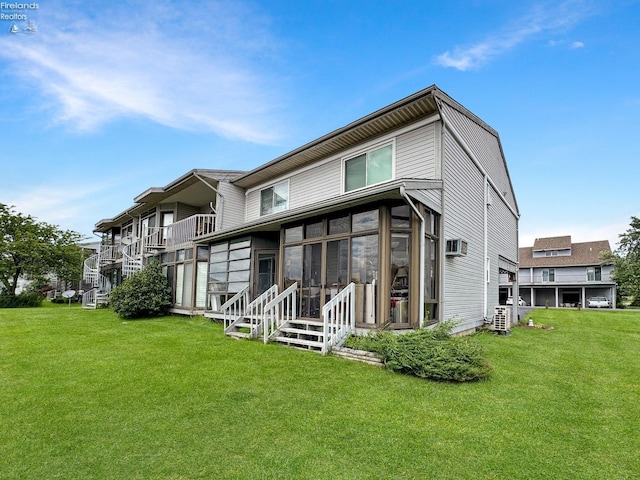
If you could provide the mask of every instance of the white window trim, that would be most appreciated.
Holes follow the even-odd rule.
[[[286,180],[273,183],[260,189],[258,192],[258,200],[259,218],[266,217],[282,211],[285,211],[289,209],[290,201],[290,180],[286,178]],[[268,213],[262,214],[262,192],[267,189],[274,188],[279,185],[284,185],[282,184],[286,184],[287,196],[285,208],[281,210],[276,211],[272,211]]]
[[[345,156],[341,160],[341,193],[344,194],[359,191],[390,181],[395,180],[396,176],[396,139],[395,137],[390,140],[371,145]],[[346,168],[346,162],[354,158],[367,153],[383,148],[391,145],[392,149],[391,160],[392,158],[391,173],[391,178],[387,180],[355,189],[351,190],[345,190]]]

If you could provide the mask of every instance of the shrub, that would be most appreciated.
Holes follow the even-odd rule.
[[[77,303],[77,299],[75,296],[70,299],[62,296],[58,296],[56,297],[51,299],[51,302],[57,304],[62,304]]]
[[[43,299],[42,295],[33,293],[28,293],[24,292],[18,295],[0,295],[0,308],[28,308],[37,307],[41,306]]]
[[[492,370],[481,346],[470,337],[452,337],[450,333],[456,322],[448,321],[439,324],[433,328],[417,330],[400,335],[396,335],[390,332],[382,332],[360,337],[352,337],[346,342],[348,347],[376,352],[382,355],[386,367],[394,371],[423,378],[436,380],[461,382],[478,380],[487,378]]]
[[[165,315],[172,305],[171,292],[168,281],[162,273],[159,263],[152,260],[145,268],[129,277],[119,286],[112,291],[110,298],[110,307],[123,318],[139,318]]]

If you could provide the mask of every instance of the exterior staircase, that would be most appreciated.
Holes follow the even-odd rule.
[[[323,353],[325,333],[323,327],[323,322],[314,320],[297,319],[287,321],[270,337],[270,341],[274,341],[280,343],[293,347]]]
[[[111,290],[111,284],[108,278],[101,274],[101,269],[104,265],[115,262],[118,247],[110,245],[100,245],[98,251],[86,259],[84,263],[83,276],[83,280],[92,287],[83,293],[82,300],[82,307],[86,309],[96,309],[99,305],[108,303]]]
[[[235,295],[221,307],[224,319],[225,334],[237,338],[258,338],[262,335],[265,344],[272,341],[296,348],[315,351],[325,355],[334,347],[340,346],[349,335],[355,332],[354,297],[355,287],[353,283],[341,291],[324,306],[322,320],[302,319],[297,318],[297,284],[295,283],[279,294],[277,284],[249,303],[249,287]]]

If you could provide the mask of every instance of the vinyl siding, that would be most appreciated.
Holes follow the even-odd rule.
[[[198,207],[182,203],[177,203],[176,210],[176,217],[175,221],[179,221],[197,214],[200,213],[200,208]]]
[[[488,208],[488,257],[491,263],[490,280],[488,291],[487,315],[492,315],[494,307],[499,305],[499,258],[504,257],[516,265],[518,257],[517,225],[518,221],[517,217],[510,211],[504,201],[493,188],[489,185],[489,189],[492,200],[491,204]]]
[[[337,158],[325,163],[317,166],[305,171],[292,175],[290,179],[290,189],[289,208],[293,209],[341,195],[342,163],[341,158]]]
[[[506,192],[506,199],[513,209],[516,209],[516,203],[503,154],[500,144],[499,138],[491,132],[447,104],[442,104],[443,112],[448,120],[452,123],[456,130],[474,154],[489,176],[497,186],[501,192]]]
[[[444,257],[445,278],[443,319],[455,319],[461,322],[458,329],[465,330],[482,323],[483,317],[485,271],[484,250],[484,219],[483,215],[484,203],[484,177],[449,133],[444,137],[445,173],[444,235],[442,240],[460,238],[468,243],[468,251],[466,256]]]
[[[436,169],[435,124],[433,123],[396,137],[396,178],[409,178],[436,179]]]
[[[243,189],[231,184],[227,182],[220,182],[218,186],[218,192],[223,197],[222,206],[222,225],[218,225],[219,230],[220,229],[232,228],[240,225],[244,222],[245,208],[245,194]],[[217,201],[220,206],[220,200],[218,197]]]
[[[299,208],[327,199],[336,197],[342,194],[342,158],[363,149],[363,146],[344,152],[338,156],[318,162],[316,166],[306,168],[301,171],[294,171],[288,178],[290,182],[289,195],[289,209]],[[434,144],[435,128],[434,123],[402,134],[396,137],[395,166],[394,178],[409,178],[434,179],[436,170],[435,162],[436,156],[436,149]],[[266,184],[261,187],[251,191],[247,196],[246,211],[246,220],[251,221],[259,218],[260,189],[272,185]],[[392,140],[394,136],[386,136],[379,142]]]

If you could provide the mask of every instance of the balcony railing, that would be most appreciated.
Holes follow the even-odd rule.
[[[519,285],[548,285],[579,284],[583,284],[587,285],[592,284],[613,283],[610,274],[603,272],[599,277],[591,276],[588,277],[586,274],[578,275],[563,275],[556,272],[553,280],[547,280],[542,277],[542,275],[534,275],[532,281],[529,275],[520,275],[519,280]],[[503,283],[502,275],[499,283]]]
[[[169,225],[164,233],[164,245],[169,249],[176,249],[190,246],[193,244],[193,240],[201,236],[207,235],[215,231],[215,214],[197,214]]]

